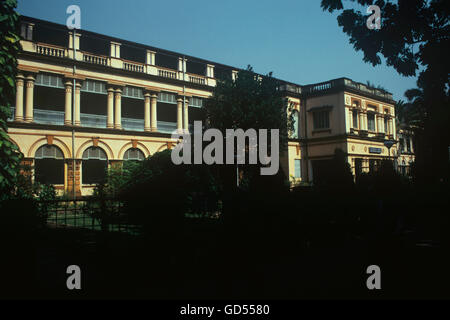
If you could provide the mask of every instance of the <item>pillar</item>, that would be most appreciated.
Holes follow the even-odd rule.
[[[117,129],[122,129],[121,120],[121,98],[122,90],[119,88],[118,87],[115,91],[115,111],[114,128]]]
[[[348,123],[346,127],[346,132],[350,132],[351,128],[353,128],[353,123],[352,118],[353,120],[353,114],[352,114],[353,112],[351,108],[345,108],[345,109],[347,113],[347,119]]]
[[[157,94],[155,93],[153,94],[151,94],[151,131],[157,132]]]
[[[177,99],[177,129],[180,133],[183,129],[182,118],[183,109],[182,107],[183,101],[183,100],[181,97]]]
[[[107,128],[114,128],[114,89],[112,88],[108,88],[107,91]]]
[[[383,116],[380,115],[378,118],[379,120],[379,128],[378,132],[380,133],[384,133],[385,131],[384,124],[384,120]]]
[[[16,102],[15,117],[15,121],[22,121],[24,120],[23,113],[23,103],[24,83],[24,78],[22,74],[18,74],[16,78]]]
[[[72,84],[70,81],[66,81],[65,84],[65,111],[64,124],[67,125],[71,125],[72,123]]]
[[[26,108],[25,121],[28,122],[33,122],[33,111],[34,113],[33,107],[34,101],[33,103],[34,91],[34,84],[35,78],[31,75],[26,77]]]
[[[144,131],[151,131],[150,111],[150,93],[145,93],[144,96]]]
[[[185,98],[184,101],[184,106],[183,110],[184,114],[183,117],[184,125],[184,129],[186,133],[189,131],[188,113],[188,108],[189,100]]]
[[[79,126],[81,125],[80,116],[80,104],[81,84],[79,80],[77,80],[75,85],[75,89],[74,114],[74,125]]]

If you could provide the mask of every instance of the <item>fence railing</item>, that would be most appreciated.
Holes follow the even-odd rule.
[[[86,198],[88,199],[70,200],[56,200],[40,201],[40,207],[45,206],[47,224],[49,227],[62,228],[84,228],[97,231],[122,232],[138,235],[141,231],[141,227],[130,223],[127,216],[123,211],[123,203],[116,199],[108,199]]]

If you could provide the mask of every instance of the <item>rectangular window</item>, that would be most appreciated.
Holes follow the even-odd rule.
[[[301,160],[299,159],[295,159],[297,160],[294,160],[295,169],[294,174],[294,176],[296,179],[301,178]]]
[[[353,110],[353,117],[352,115],[353,121],[353,128],[357,129],[358,127],[358,112],[357,110]]]
[[[198,107],[200,108],[203,107],[203,99],[201,98],[195,97],[191,97],[189,100],[189,106]]]
[[[385,133],[389,133],[389,129],[388,118],[384,118],[384,131]]]
[[[158,95],[157,101],[167,103],[172,103],[176,104],[176,95],[171,93],[161,92]]]
[[[369,113],[367,114],[368,124],[368,131],[375,131],[375,114],[371,113]]]
[[[104,82],[92,80],[84,80],[81,89],[81,91],[96,93],[102,94],[106,94],[107,93],[106,89],[106,85]]]
[[[36,76],[35,85],[42,86],[44,86],[58,88],[64,88],[62,76],[50,74],[42,73],[40,73]]]
[[[128,86],[127,85],[124,89],[123,94],[124,97],[126,97],[138,99],[144,99],[143,92],[144,91],[140,88]]]
[[[325,110],[326,111],[315,111],[313,114],[314,129],[328,129],[329,127],[329,111]]]

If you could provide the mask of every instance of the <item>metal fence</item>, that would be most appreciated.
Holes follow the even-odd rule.
[[[41,210],[46,217],[48,227],[63,228],[86,228],[92,230],[112,232],[124,232],[137,235],[141,233],[141,227],[130,223],[127,216],[123,211],[123,203],[115,199],[103,199],[87,198],[89,199],[67,200],[52,200],[40,202]]]

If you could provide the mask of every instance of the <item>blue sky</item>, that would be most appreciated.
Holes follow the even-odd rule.
[[[382,65],[375,67],[362,61],[363,54],[355,51],[337,23],[336,15],[321,11],[320,0],[220,0],[161,0],[18,0],[18,13],[58,23],[65,24],[67,16],[66,9],[71,4],[79,5],[81,9],[81,28],[87,30],[194,56],[241,68],[251,64],[256,72],[264,74],[273,71],[275,77],[303,85],[343,77],[348,77],[356,81],[364,83],[368,80],[377,85],[381,85],[394,94],[394,99],[404,99],[403,92],[416,86],[416,77],[401,77],[393,68]]]

